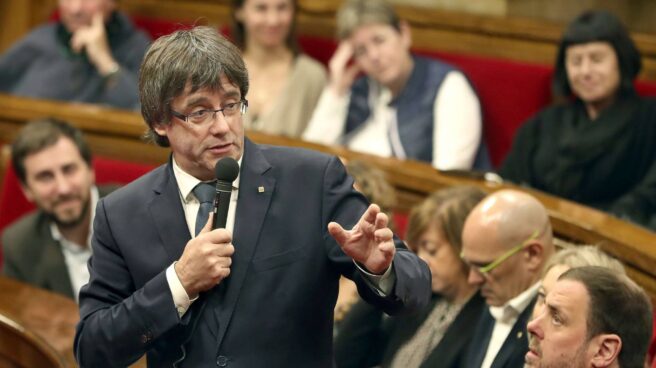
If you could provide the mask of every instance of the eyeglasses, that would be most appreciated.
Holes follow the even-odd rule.
[[[209,121],[213,121],[216,117],[217,112],[221,112],[226,119],[232,118],[237,115],[246,113],[248,105],[248,101],[244,99],[238,102],[227,104],[221,109],[214,110],[212,109],[204,109],[196,111],[187,115],[171,110],[171,114],[175,117],[186,122],[189,122],[196,125],[201,125]]]
[[[540,234],[540,230],[535,230],[530,237],[521,243],[506,252],[490,263],[484,266],[477,266],[473,265],[464,259],[462,252],[461,255],[461,259],[473,269],[484,275],[487,274],[499,266],[508,259],[523,249],[528,245],[534,240],[538,238]]]

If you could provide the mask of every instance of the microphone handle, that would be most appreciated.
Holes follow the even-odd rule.
[[[212,229],[225,228],[226,225],[228,212],[232,190],[232,183],[218,180],[216,184],[216,192],[214,201],[213,212],[214,213]]]

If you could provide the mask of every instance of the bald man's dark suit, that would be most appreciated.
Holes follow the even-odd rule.
[[[519,316],[492,363],[491,368],[509,368],[522,367],[524,363],[524,359],[525,355],[528,351],[528,340],[526,327],[533,310],[537,297],[534,297],[529,304]],[[487,306],[484,310],[477,324],[473,339],[470,343],[465,367],[470,368],[479,368],[484,360],[489,342],[494,328],[495,322]]]

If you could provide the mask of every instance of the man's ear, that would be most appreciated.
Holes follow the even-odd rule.
[[[167,126],[166,124],[158,123],[154,123],[152,127],[153,129],[158,135],[163,136],[167,136]]]
[[[620,353],[622,346],[621,338],[615,334],[603,334],[593,338],[592,345],[594,348],[591,364],[594,368],[609,367],[616,362]]]
[[[20,185],[20,187],[24,195],[28,200],[29,202],[34,203],[34,197],[31,190],[30,189],[26,184],[21,182]]]
[[[544,248],[543,244],[536,240],[526,246],[524,254],[526,258],[526,264],[528,268],[537,272],[541,272],[545,259]]]
[[[407,21],[402,20],[399,22],[400,32],[403,43],[407,50],[410,50],[412,43],[411,29],[410,26]]]

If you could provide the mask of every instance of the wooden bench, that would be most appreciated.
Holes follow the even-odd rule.
[[[0,95],[0,142],[10,142],[21,127],[29,120],[49,115],[69,121],[83,130],[95,154],[114,159],[153,165],[163,163],[168,159],[169,151],[143,142],[141,138],[145,130],[145,126],[139,114],[95,106],[44,101]],[[656,234],[650,231],[588,207],[536,191],[522,189],[537,197],[548,209],[555,232],[559,237],[581,243],[599,244],[604,250],[617,257],[627,266],[629,274],[656,299]],[[384,170],[399,196],[399,211],[406,211],[430,193],[442,187],[464,184],[477,185],[487,191],[516,187],[506,184],[500,184],[458,174],[439,172],[427,164],[411,161],[403,162],[395,159],[376,157],[339,148],[313,144],[290,138],[273,136],[248,131],[249,138],[259,143],[303,147],[343,156],[349,159],[363,160]]]
[[[75,367],[76,365],[73,355],[73,339],[79,315],[76,303],[70,299],[5,277],[0,276],[0,367],[4,362],[9,362],[8,367]]]

